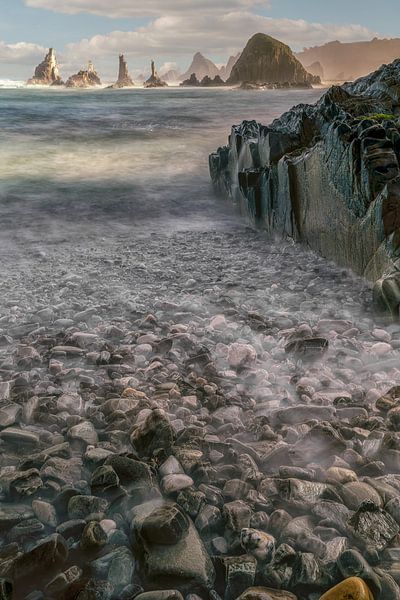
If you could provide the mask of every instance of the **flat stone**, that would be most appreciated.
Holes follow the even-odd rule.
[[[154,591],[142,593],[135,597],[135,600],[184,600],[182,595],[179,591],[175,590],[158,590]]]
[[[17,445],[19,444],[25,446],[35,446],[39,445],[40,441],[39,436],[33,432],[12,427],[7,427],[9,428],[3,430],[0,434],[0,439],[10,444]]]
[[[237,600],[297,600],[297,596],[287,591],[281,590],[274,590],[270,588],[262,587],[251,587],[246,590]]]

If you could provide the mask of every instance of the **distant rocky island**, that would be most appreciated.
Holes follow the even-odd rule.
[[[133,79],[130,76],[127,63],[123,54],[119,54],[119,69],[118,78],[115,84],[114,84],[107,89],[120,89],[128,87],[133,87],[134,85]]]
[[[302,65],[296,58],[289,47],[273,37],[260,33],[251,38],[233,68],[227,84],[249,84],[254,86],[297,87],[310,87],[314,84],[320,84],[321,80],[318,76],[308,73]]]
[[[182,82],[180,85],[183,87],[212,87],[225,86],[226,84],[218,74],[212,79],[206,75],[200,82],[195,73],[192,73],[190,77]]]
[[[323,73],[319,71],[315,74],[328,81],[351,81],[367,74],[379,68],[382,64],[389,63],[400,57],[400,38],[388,39],[381,39],[375,38],[370,41],[343,43],[336,41],[330,42],[324,45],[308,48],[296,56],[306,69],[313,73],[312,67],[318,62]]]
[[[28,85],[64,85],[60,74],[57,60],[54,49],[50,48],[43,61],[36,67],[34,75],[32,78],[27,81]]]
[[[152,59],[151,64],[151,76],[145,81],[144,86],[146,88],[157,88],[168,87],[168,84],[160,78],[158,74],[155,65],[155,63]]]
[[[374,283],[374,299],[376,307],[398,318],[400,311],[400,114],[399,94],[400,59],[389,65],[385,65],[370,75],[342,87],[332,87],[316,105],[299,105],[268,126],[252,121],[233,127],[228,144],[210,156],[211,177],[216,189],[233,200],[254,224],[274,235],[304,243],[324,256],[353,271]]]
[[[80,70],[77,74],[73,75],[67,80],[66,85],[67,88],[86,88],[99,86],[103,85],[97,73],[92,62],[89,61],[87,70]]]

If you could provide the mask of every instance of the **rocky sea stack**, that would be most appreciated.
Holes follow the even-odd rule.
[[[99,86],[102,84],[100,78],[97,73],[92,62],[89,62],[87,70],[82,70],[77,73],[69,78],[66,83],[66,87],[71,88],[87,88]]]
[[[265,34],[259,33],[251,38],[247,44],[240,57],[234,65],[230,76],[228,80],[228,84],[235,84],[247,82],[251,84],[257,84],[261,85],[268,84],[301,86],[304,87],[311,87],[311,85],[321,83],[319,78],[307,72],[300,62],[298,61],[289,47],[281,42]]]
[[[55,52],[53,48],[50,48],[44,60],[36,67],[34,77],[27,81],[28,85],[64,85],[60,75],[59,69]]]
[[[305,243],[326,257],[374,282],[374,298],[376,306],[398,317],[400,302],[400,174],[399,166],[400,148],[400,59],[351,84],[331,88],[316,105],[299,105],[268,126],[252,121],[233,127],[229,144],[210,156],[211,177],[216,188],[236,201],[253,222],[273,234]]]
[[[156,70],[154,61],[151,61],[151,76],[145,81],[144,86],[146,88],[150,88],[167,87],[168,85],[167,83],[160,78]]]
[[[112,85],[109,89],[119,89],[127,87],[133,87],[134,83],[129,73],[127,63],[123,54],[119,54],[119,70],[118,79],[116,83]]]

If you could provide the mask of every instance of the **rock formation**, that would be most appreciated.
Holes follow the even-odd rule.
[[[286,84],[298,86],[309,87],[313,84],[320,83],[319,77],[316,77],[307,72],[302,65],[296,58],[290,48],[281,42],[265,34],[258,33],[250,39],[240,57],[232,69],[231,75],[227,82],[230,84],[236,84],[246,82],[253,84],[267,84],[284,85]]]
[[[28,85],[63,85],[54,49],[50,48],[44,60],[36,67],[34,77],[27,81]]]
[[[67,80],[66,87],[71,88],[87,88],[99,86],[101,85],[101,81],[94,67],[93,63],[90,60],[89,62],[87,70],[81,70],[76,74],[72,76]]]
[[[317,61],[321,64],[324,71],[324,78],[328,81],[349,81],[367,74],[379,68],[382,64],[391,62],[400,56],[400,38],[388,39],[378,39],[376,38],[370,41],[343,43],[336,41],[330,42],[324,45],[305,49],[303,52],[296,54],[297,59],[306,67]]]
[[[398,317],[400,302],[400,124],[398,116],[400,112],[400,59],[389,65],[385,65],[369,76],[342,87],[332,87],[316,105],[299,105],[268,126],[246,121],[232,129],[229,144],[210,156],[210,172],[215,186],[223,195],[231,197],[252,221],[272,234],[302,242],[327,257],[363,276],[374,283],[375,306]]]
[[[132,79],[129,74],[127,63],[125,59],[123,54],[119,54],[119,70],[118,79],[116,83],[109,87],[109,89],[119,89],[127,87],[133,87],[134,83]]]
[[[189,78],[184,80],[180,85],[182,87],[196,87],[200,86],[200,82],[196,76],[196,74],[194,73],[192,73]]]
[[[151,76],[145,81],[144,86],[146,88],[168,87],[168,84],[160,78],[156,70],[154,61],[151,61]]]
[[[198,51],[194,56],[191,64],[186,72],[181,76],[184,80],[189,78],[194,73],[200,82],[206,75],[213,79],[216,75],[220,75],[220,69],[210,60],[206,58]]]
[[[196,77],[195,73],[192,73],[189,79],[187,79],[180,84],[183,87],[218,87],[226,85],[219,75],[217,75],[212,79],[206,75],[200,82]]]

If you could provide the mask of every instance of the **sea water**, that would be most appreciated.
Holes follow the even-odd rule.
[[[247,119],[255,119],[267,124],[295,104],[316,101],[321,95],[321,90],[290,91],[243,91],[228,89],[171,89],[71,91],[62,89],[0,89],[0,202],[1,236],[11,233],[28,237],[53,237],[60,228],[71,236],[84,236],[97,230],[104,235],[109,234],[113,227],[165,230],[215,227],[230,218],[231,208],[217,201],[211,188],[208,170],[208,155],[219,146],[225,144],[232,125]]]

